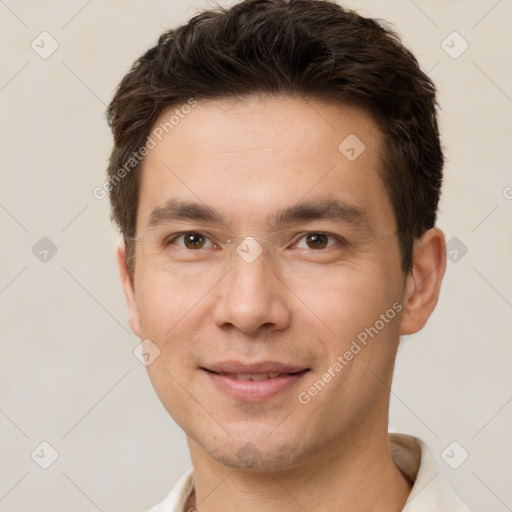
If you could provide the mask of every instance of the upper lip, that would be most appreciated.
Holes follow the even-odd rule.
[[[209,364],[208,365],[201,368],[217,373],[250,374],[281,373],[296,373],[304,370],[308,370],[309,368],[302,366],[291,365],[273,361],[267,361],[251,363],[245,363],[233,360],[231,361],[227,361]]]

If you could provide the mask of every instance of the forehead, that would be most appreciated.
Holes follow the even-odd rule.
[[[151,131],[155,146],[145,158],[142,169],[137,220],[138,229],[142,228],[156,211],[170,200],[178,199],[202,204],[219,212],[234,227],[257,227],[282,207],[289,207],[302,201],[338,200],[365,212],[373,229],[379,231],[393,229],[394,216],[382,179],[382,135],[371,117],[358,107],[331,104],[301,97],[253,96],[243,99],[200,100],[195,107],[181,111],[176,107],[162,113]]]

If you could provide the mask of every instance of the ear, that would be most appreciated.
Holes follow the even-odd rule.
[[[446,268],[446,250],[444,233],[438,227],[426,231],[423,236],[414,242],[413,267],[406,279],[406,286],[403,300],[404,310],[400,326],[400,335],[407,335],[415,333],[422,329],[436,306],[439,296],[441,284]]]
[[[128,311],[129,324],[133,332],[140,338],[142,338],[139,320],[139,316],[136,303],[134,289],[134,283],[128,271],[125,258],[126,249],[123,235],[120,235],[117,247],[117,260],[120,276]]]

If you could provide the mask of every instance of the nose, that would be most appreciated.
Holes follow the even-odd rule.
[[[240,244],[237,253],[233,255],[231,262],[232,267],[219,284],[217,288],[217,300],[214,311],[214,320],[218,327],[224,328],[231,326],[245,333],[253,333],[260,329],[268,330],[272,329],[281,330],[286,329],[290,323],[291,315],[286,298],[287,289],[278,277],[277,270],[271,263],[266,254],[256,252],[252,246]]]

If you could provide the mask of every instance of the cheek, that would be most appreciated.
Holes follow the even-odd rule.
[[[342,415],[350,411],[357,417],[363,417],[366,411],[387,387],[383,383],[387,382],[392,370],[399,330],[400,307],[397,283],[378,266],[371,268],[367,266],[364,271],[352,269],[344,274],[340,273],[332,279],[329,287],[315,293],[311,290],[310,299],[320,317],[328,326],[331,331],[328,336],[323,338],[324,356],[317,373],[309,378],[303,391],[315,404],[312,408],[326,408]],[[311,398],[310,391],[314,394],[318,393],[318,398]],[[317,391],[326,383],[326,391]]]
[[[344,358],[343,378],[337,379],[338,385],[346,378],[358,380],[366,377],[358,374],[361,369],[372,367],[375,373],[386,374],[385,368],[391,364],[396,344],[399,338],[400,302],[399,284],[394,276],[381,263],[340,270],[322,290],[312,291],[309,297],[319,317],[329,328],[329,333],[324,339],[324,349],[327,354],[326,365],[330,366],[341,356],[347,353],[348,358]],[[348,364],[344,362],[349,358]]]
[[[186,323],[186,315],[193,313],[194,307],[197,307],[201,296],[196,288],[181,280],[172,280],[165,276],[158,275],[150,272],[140,273],[136,288],[136,299],[141,329],[144,336],[158,340],[163,340],[167,338],[174,327],[178,330],[183,323],[182,318]]]
[[[346,266],[335,269],[330,273],[329,278],[321,283],[310,284],[304,283],[294,289],[296,295],[333,331],[338,339],[347,339],[347,336],[356,334],[357,329],[364,328],[369,321],[373,322],[392,305],[397,298],[398,288],[391,275],[379,264],[370,264]]]
[[[185,378],[186,373],[193,364],[197,356],[198,344],[198,334],[205,315],[204,307],[206,303],[204,291],[180,280],[173,280],[150,273],[142,274],[136,293],[141,333],[144,338],[148,338],[157,346],[160,351],[159,357],[148,369],[151,378],[157,380],[166,379],[166,368],[174,374],[181,375],[181,381]]]

